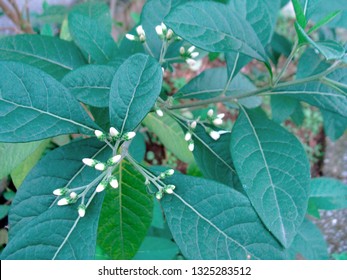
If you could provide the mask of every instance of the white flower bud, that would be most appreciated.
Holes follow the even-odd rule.
[[[195,46],[191,46],[188,50],[188,52],[189,54],[193,53],[196,48]]]
[[[164,194],[160,191],[159,190],[156,194],[156,198],[159,200],[162,199],[163,195]]]
[[[165,74],[165,69],[166,68],[162,67],[162,73]]]
[[[66,194],[66,193],[68,189],[66,188],[57,188],[59,189],[55,189],[53,192],[54,195],[59,196]]]
[[[126,34],[125,36],[128,40],[133,41],[137,40],[136,39],[136,37],[134,35],[130,34]]]
[[[197,121],[193,121],[190,125],[191,128],[194,129],[197,127]]]
[[[122,157],[121,155],[118,155],[114,156],[107,161],[107,162],[109,165],[113,165],[117,164],[121,159]]]
[[[146,40],[146,36],[145,35],[141,35],[139,36],[140,42],[144,43]]]
[[[161,26],[162,25],[159,25],[155,27],[156,32],[159,37],[162,38],[163,36],[163,30]]]
[[[194,150],[194,146],[195,148],[194,143],[195,142],[190,142],[188,145],[188,147],[189,151],[193,152]]]
[[[97,187],[95,191],[98,193],[103,191],[106,187],[107,186],[107,182],[106,181],[102,181]]]
[[[140,25],[136,27],[136,31],[139,36],[143,35],[144,36],[145,36],[145,32],[142,26],[143,25]]]
[[[224,113],[221,113],[217,115],[217,118],[222,119],[226,116],[225,115]]]
[[[186,51],[184,47],[182,47],[184,46],[180,47],[180,54],[183,55],[187,52]]]
[[[220,138],[220,134],[216,131],[213,131],[213,130],[209,132],[210,137],[214,140],[218,140]]]
[[[190,57],[194,59],[195,58],[199,56],[199,52],[194,52],[190,54]]]
[[[208,118],[209,117],[213,117],[214,113],[214,110],[213,109],[209,109],[207,113]]]
[[[71,199],[76,199],[77,197],[77,193],[75,192],[71,192],[69,196],[70,196]]]
[[[167,32],[167,27],[162,21],[161,26],[161,27],[164,33]]]
[[[57,202],[58,207],[59,206],[61,206],[68,205],[70,201],[66,198],[63,198],[61,199]]]
[[[159,117],[163,117],[164,114],[162,110],[160,109],[158,109],[157,108],[156,113]]]
[[[112,127],[110,127],[109,132],[112,137],[118,137],[119,136],[119,132],[116,128]]]
[[[189,132],[188,131],[185,135],[185,141],[190,141],[192,138],[192,134]]]
[[[180,36],[176,36],[175,40],[178,41],[182,41],[183,40]]]
[[[106,169],[106,165],[104,163],[100,162],[98,163],[93,167],[97,170],[102,171],[104,171]]]
[[[83,218],[84,217],[86,212],[86,208],[85,205],[81,204],[78,208],[78,213],[81,218]]]
[[[165,193],[170,194],[172,194],[175,188],[176,188],[175,185],[167,185],[164,189]]]
[[[193,59],[189,58],[187,58],[186,61],[189,66],[194,68],[196,65],[197,61]]]
[[[148,178],[146,178],[145,183],[145,185],[150,185],[150,182]]]
[[[102,131],[98,130],[95,130],[94,132],[95,136],[99,139],[101,139],[105,137],[105,135]]]
[[[167,31],[166,38],[168,40],[172,39],[172,38],[174,34],[172,29],[170,29]]]
[[[134,132],[129,132],[125,134],[124,134],[123,138],[125,139],[123,140],[130,140],[136,136],[136,133]]]
[[[165,174],[168,176],[172,176],[174,173],[175,172],[174,169],[170,169],[166,171],[165,170]]]
[[[223,122],[223,120],[219,118],[217,118],[213,120],[213,124],[217,126],[222,124]]]
[[[111,187],[115,189],[118,188],[119,184],[118,183],[118,179],[117,181],[116,177],[112,177],[109,183],[111,186]]]
[[[85,165],[92,167],[94,167],[96,163],[96,161],[92,159],[88,158],[83,158],[82,161]]]

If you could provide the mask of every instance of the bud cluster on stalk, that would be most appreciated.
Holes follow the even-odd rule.
[[[162,199],[165,193],[166,194],[173,194],[174,191],[176,187],[175,185],[169,184],[170,185],[166,185],[157,192],[156,193],[155,195],[158,200]]]
[[[194,46],[192,46],[187,49],[183,46],[180,49],[180,55],[193,70],[196,70],[200,68],[200,64],[199,61],[195,60],[199,55],[199,52],[195,51],[196,47]]]
[[[115,128],[110,126],[109,133],[107,134],[99,130],[95,130],[94,133],[98,140],[99,139],[101,141],[109,141],[114,142],[118,140],[128,141],[132,139],[136,136],[136,132],[132,131],[124,133],[121,135],[119,131]]]
[[[142,43],[145,43],[146,39],[146,34],[142,26],[143,25],[140,25],[136,27],[136,31],[137,35],[135,35],[128,33],[125,36],[128,40],[133,41],[138,41]]]

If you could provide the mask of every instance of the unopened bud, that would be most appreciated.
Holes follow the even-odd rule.
[[[194,52],[190,54],[190,57],[193,59],[199,56],[199,52]]]
[[[63,188],[59,188],[54,190],[53,193],[53,194],[57,196],[61,196],[67,193],[68,189],[69,188],[65,188],[65,187]]]
[[[195,148],[194,143],[192,140],[190,143],[189,141],[188,147],[189,151],[193,152],[194,150],[194,146]]]
[[[159,200],[162,199],[163,195],[163,192],[162,191],[158,191],[156,194],[156,198]]]
[[[107,181],[103,180],[104,181],[100,182],[95,191],[98,193],[103,191],[106,187],[108,183]]]
[[[218,140],[220,138],[220,134],[216,131],[213,131],[213,130],[209,132],[210,137],[214,140]]]
[[[192,134],[189,132],[188,131],[185,135],[185,141],[190,141],[192,138]]]
[[[112,177],[111,178],[109,183],[111,186],[111,187],[115,189],[118,188],[119,185],[118,182],[117,178],[114,176]]]
[[[195,52],[193,51],[197,48],[195,46],[191,46],[188,50],[188,53],[191,54],[193,52]]]
[[[172,194],[175,188],[176,188],[175,185],[167,185],[164,189],[165,193],[170,194]]]
[[[217,126],[222,124],[223,122],[224,121],[220,118],[217,118],[213,120],[213,124]]]
[[[71,201],[67,198],[63,198],[61,199],[57,202],[58,207],[59,206],[61,206],[68,205],[70,202]]]
[[[82,205],[79,205],[78,209],[78,213],[81,218],[82,218],[85,216],[86,210],[86,206],[84,204],[80,204]]]
[[[114,156],[107,161],[107,165],[111,165],[110,166],[117,164],[121,159],[122,157],[121,155],[118,155]]]
[[[163,117],[164,114],[162,110],[160,109],[158,109],[157,108],[156,113],[159,117]]]
[[[161,26],[161,27],[164,33],[167,32],[167,27],[162,21]]]
[[[112,127],[110,127],[109,132],[112,137],[118,137],[119,136],[119,132],[116,128]]]
[[[136,37],[134,35],[130,34],[126,34],[125,36],[128,40],[133,41],[137,40],[136,39]]]
[[[222,119],[226,116],[225,115],[224,113],[221,113],[217,115],[217,118]]]
[[[134,132],[128,132],[124,134],[123,139],[127,141],[130,140],[136,136],[136,133]]]
[[[70,196],[71,200],[72,198],[73,200],[77,198],[77,193],[75,192],[71,192],[69,196]]]
[[[145,185],[150,185],[150,182],[148,178],[146,178],[145,183]]]
[[[167,40],[173,39],[172,38],[174,34],[173,30],[171,29],[170,28],[167,32],[166,37]]]
[[[213,109],[209,109],[207,113],[208,118],[209,117],[213,117],[214,113],[214,110]]]
[[[106,137],[106,136],[103,132],[99,130],[95,130],[94,133],[96,137],[100,140],[104,140]]]
[[[183,55],[187,52],[186,51],[184,47],[182,47],[184,46],[180,47],[180,54]]]
[[[156,32],[159,37],[162,38],[163,38],[163,30],[161,26],[162,25],[159,25],[155,27]]]
[[[193,121],[190,125],[191,128],[194,129],[197,127],[197,121]]]
[[[141,35],[139,36],[140,42],[144,43],[146,40],[146,36],[145,35]]]
[[[93,167],[97,170],[102,171],[104,171],[106,169],[106,165],[104,163],[100,162],[98,163]]]
[[[88,158],[83,158],[82,161],[85,165],[92,167],[93,167],[95,166],[97,162],[95,160]]]
[[[144,36],[145,36],[145,32],[142,26],[143,25],[140,25],[136,27],[136,31],[139,36],[143,35]]]
[[[174,169],[168,169],[170,170],[166,170],[165,173],[167,176],[172,176],[174,173],[175,172]]]

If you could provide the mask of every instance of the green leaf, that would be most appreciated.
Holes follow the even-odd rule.
[[[336,83],[344,85],[347,84],[347,69],[338,69],[333,72],[326,77],[332,81],[332,82],[326,84],[319,81],[315,81],[288,86],[282,87],[280,86],[274,90],[273,90],[271,94],[286,96],[295,98],[298,100],[306,102],[321,109],[347,117],[347,94],[340,89],[330,86],[331,83]]]
[[[0,158],[2,159],[0,173],[0,179],[8,175],[18,166],[34,152],[40,145],[43,141],[35,141],[37,142],[21,143],[15,143],[17,144],[9,143],[0,143]]]
[[[56,205],[57,200],[52,191],[65,186],[74,188],[88,184],[98,176],[100,172],[85,166],[80,159],[85,157],[94,158],[104,161],[110,156],[111,152],[104,143],[93,138],[91,139],[79,140],[57,149],[46,155],[30,173],[17,193],[11,207],[9,218],[9,237],[10,241],[2,253],[1,259],[94,259],[95,252],[97,224],[104,194],[97,194],[89,206],[83,219],[79,218],[77,211],[77,205],[61,206]]]
[[[8,205],[0,205],[0,218],[1,220],[7,216],[10,208]]]
[[[247,198],[241,194],[224,185],[204,179],[179,175],[175,175],[169,182],[176,185],[175,194],[163,196],[162,203],[169,227],[177,244],[186,258],[191,259],[216,259],[220,260],[225,259],[279,259],[283,258],[281,246],[278,243],[262,224]]]
[[[120,133],[132,131],[134,130],[153,107],[160,93],[163,78],[162,69],[156,60],[144,54],[136,54],[127,59],[118,69],[112,81],[110,97],[110,115],[111,125],[115,127]]]
[[[301,56],[298,65],[297,73],[296,74],[296,79],[301,79],[315,75],[320,73],[324,71],[332,65],[326,61],[318,54],[317,54],[313,48],[308,48]]]
[[[272,97],[271,95],[271,102],[272,120],[278,123],[282,123],[284,121],[294,113],[299,106],[301,106],[299,101],[293,98],[284,96],[273,95]]]
[[[143,134],[138,132],[132,141],[129,147],[129,154],[138,162],[142,162],[144,159],[146,151],[146,147],[145,138]]]
[[[109,13],[98,12],[94,12],[94,4],[88,3],[81,6],[77,6],[70,12],[68,17],[70,33],[74,41],[84,53],[87,60],[99,64],[103,64],[109,62],[115,55],[118,48],[111,35],[111,18]],[[95,5],[106,5],[101,3]]]
[[[18,35],[16,36],[11,36],[0,39],[0,54],[1,60],[6,60],[17,61],[29,64],[46,72],[59,80],[70,71],[85,64],[85,61],[81,53],[75,44],[53,37],[34,35]]]
[[[263,61],[267,60],[265,52],[257,36],[250,23],[236,14],[231,12],[223,3],[211,2],[190,1],[173,9],[165,19],[165,23],[177,34],[194,45],[210,52],[225,52],[236,51]]]
[[[337,16],[341,13],[341,9],[340,11],[335,11],[329,14],[325,17],[319,21],[312,27],[308,30],[307,34],[309,34],[317,30],[331,21]]]
[[[316,42],[310,38],[302,28],[296,23],[295,22],[295,27],[299,37],[299,41],[301,45],[302,44],[307,43],[311,45],[323,55],[326,59],[327,60],[337,60],[342,59],[342,58],[345,54],[345,50],[343,46],[338,43],[334,41],[328,40],[326,41]]]
[[[42,140],[44,141],[40,141],[40,144],[32,154],[27,158],[11,172],[11,178],[13,182],[17,189],[22,183],[30,171],[36,164],[39,161],[50,142],[50,140]],[[19,144],[22,145],[24,144]]]
[[[334,113],[323,110],[321,110],[322,116],[323,116],[324,130],[325,134],[333,141],[335,141],[339,139],[344,134],[347,129],[347,118]]]
[[[289,247],[293,240],[304,218],[306,212],[309,192],[310,168],[305,152],[300,142],[291,134],[279,125],[267,119],[261,112],[244,110],[241,106],[240,114],[233,128],[231,139],[231,154],[237,173],[250,200],[253,206],[266,226],[285,247]]]
[[[173,260],[179,252],[179,249],[175,243],[168,239],[156,237],[150,237],[150,236],[145,238],[142,244],[137,253],[133,259],[136,260]]]
[[[327,210],[333,210],[347,208],[347,186],[340,181],[332,178],[324,177],[316,178],[311,181],[311,193],[309,201],[309,204],[314,204],[318,209]]]
[[[307,25],[307,21],[306,17],[305,12],[300,3],[299,0],[292,0],[292,2],[296,16],[297,21],[301,28],[304,29],[305,29],[306,25]]]
[[[306,219],[305,219],[300,227],[296,236],[291,246],[288,250],[288,257],[291,259],[301,259],[303,258],[309,260],[328,260],[328,255],[327,246],[323,236],[320,231],[313,223]]]
[[[143,176],[135,170],[129,162],[123,160],[117,169],[116,175],[120,184],[117,190],[111,189],[106,189],[106,194],[101,212],[98,231],[98,245],[113,259],[129,259],[133,258],[140,246],[147,233],[149,227],[151,223],[153,210],[153,197],[147,193],[146,187]]]
[[[97,126],[90,118],[77,101],[68,91],[64,86],[42,71],[27,65],[15,62],[0,62],[0,69],[1,74],[0,83],[0,114],[1,122],[7,125],[0,126],[0,141],[7,142],[28,142],[63,134],[76,133],[92,134]]]
[[[117,69],[113,67],[101,65],[88,65],[77,69],[71,72],[63,78],[62,82],[65,87],[69,89],[72,94],[80,101],[88,105],[99,107],[108,107],[109,103],[109,96],[112,80],[115,74]]]
[[[166,114],[162,117],[157,116],[155,113],[151,113],[144,119],[143,123],[149,130],[157,135],[159,139],[164,145],[167,149],[173,153],[182,161],[188,163],[194,162],[193,155],[189,152],[187,143],[184,139],[184,133],[182,129],[178,123],[172,118]]]

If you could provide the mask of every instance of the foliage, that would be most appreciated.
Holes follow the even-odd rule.
[[[99,2],[88,2],[76,5],[71,9],[45,7],[45,13],[38,20],[47,24],[57,23],[62,26],[60,37],[44,36],[50,29],[42,28],[42,33],[11,36],[0,39],[0,133],[1,177],[10,175],[18,190],[9,211],[9,242],[1,254],[2,259],[292,259],[299,257],[310,259],[327,259],[327,249],[320,232],[309,220],[307,215],[319,217],[319,209],[337,209],[347,207],[346,185],[331,178],[311,179],[309,162],[302,144],[282,123],[290,118],[297,124],[303,123],[302,102],[321,109],[327,135],[334,140],[340,137],[347,128],[347,90],[346,49],[337,36],[328,39],[320,38],[320,31],[327,26],[346,28],[346,22],[341,15],[346,12],[337,0],[332,1],[325,13],[325,1],[293,1],[296,17],[292,28],[296,33],[293,44],[276,32],[276,21],[284,1],[279,0],[214,1],[148,0],[143,8],[140,23],[117,43],[111,35],[112,23],[108,6]],[[196,176],[189,176],[164,166],[151,166],[144,161],[147,132],[154,133],[163,144],[186,168],[180,170]],[[167,91],[171,73],[188,67],[197,70],[204,56],[225,59],[224,66],[203,71],[173,94]],[[252,79],[240,70],[255,64],[263,71],[261,79]],[[272,120],[263,112],[265,95],[271,97]],[[294,79],[286,76],[289,67],[298,64]],[[0,208],[5,216],[8,206]],[[54,17],[57,10],[64,16]]]

